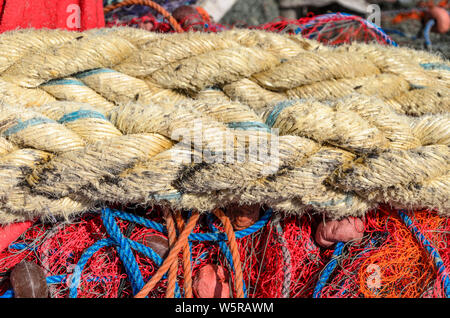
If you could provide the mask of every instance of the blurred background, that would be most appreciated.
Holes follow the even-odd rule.
[[[366,19],[377,24],[393,41],[399,45],[438,52],[448,58],[450,54],[450,21],[449,14],[450,6],[448,0],[314,0],[192,0],[188,1],[176,0],[156,0],[153,1],[171,13],[181,6],[201,7],[209,17],[207,28],[215,25],[214,31],[236,27],[254,27],[264,25],[270,29],[276,24],[277,32],[282,27],[287,32],[294,32],[301,26],[303,31],[303,25],[315,17],[328,14],[332,21],[327,21],[333,25],[323,23],[310,37],[331,38],[330,44],[339,44],[333,37],[349,36],[353,39],[356,34],[354,29],[355,19],[343,19],[346,21],[339,21],[332,15],[339,12]],[[143,19],[148,21],[145,28],[158,31],[157,25],[164,21],[164,17],[157,11],[147,6],[137,5],[128,5],[108,12],[105,16],[107,25],[122,24],[138,24],[135,19]],[[123,0],[104,0],[105,7],[123,2]],[[168,32],[159,24],[159,31]],[[335,30],[334,34],[328,33],[331,29]],[[379,11],[375,8],[372,5],[378,5]],[[295,28],[289,28],[294,24]]]

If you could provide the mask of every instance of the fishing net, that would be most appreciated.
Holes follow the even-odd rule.
[[[380,297],[428,298],[445,296],[445,282],[436,269],[431,256],[411,232],[395,210],[385,207],[373,211],[367,215],[364,221],[364,238],[360,243],[346,242],[341,255],[333,255],[333,249],[322,249],[313,240],[313,234],[321,218],[308,216],[284,218],[281,223],[281,232],[277,231],[273,218],[261,223],[255,232],[238,239],[239,252],[242,261],[243,277],[247,298],[283,298],[283,289],[287,283],[288,296],[292,298],[312,297],[324,270],[333,260],[337,260],[336,267],[320,291],[320,297],[345,298]],[[92,245],[109,237],[99,213],[90,213],[68,223],[43,224],[39,222],[34,225],[6,250],[0,254],[1,292],[5,298],[13,296],[9,282],[6,278],[10,269],[23,260],[34,262],[45,269],[52,298],[74,297],[73,277],[82,256]],[[83,269],[77,288],[77,298],[131,297],[133,293],[116,249],[112,247],[102,247],[92,254]],[[420,210],[411,215],[414,224],[436,249],[447,268],[450,262],[450,250],[448,243],[450,236],[450,221],[436,215],[434,211]],[[167,237],[161,210],[157,208],[151,210],[127,211],[132,214],[148,218],[163,226],[157,229],[123,220],[118,221],[119,229],[133,241],[147,244],[154,236]],[[191,254],[193,275],[206,264],[219,264],[233,274],[232,265],[220,246],[219,241],[199,241],[194,237],[191,242]],[[135,256],[144,280],[148,280],[158,269],[159,264],[135,251]],[[148,296],[159,299],[165,296],[168,278],[163,278]],[[211,233],[206,215],[192,232],[198,234]],[[177,273],[178,285],[183,286],[183,268],[179,265]],[[289,259],[281,252],[282,248],[287,248]],[[290,274],[288,283],[285,276],[288,270]],[[179,290],[175,297],[183,297]],[[235,277],[230,274],[230,282]]]
[[[191,270],[193,278],[206,264],[217,264],[226,269],[230,288],[240,279],[244,296],[252,298],[271,297],[341,297],[446,297],[450,294],[447,267],[450,263],[450,220],[437,215],[436,211],[419,210],[406,214],[388,207],[381,207],[367,213],[364,218],[364,236],[361,242],[338,243],[329,249],[319,247],[313,237],[319,223],[324,221],[321,215],[307,214],[300,216],[275,217],[269,207],[262,207],[256,224],[236,232],[237,248],[229,247],[226,226],[211,214],[202,214],[188,240]],[[156,275],[166,255],[159,255],[149,248],[156,237],[169,241],[170,231],[162,207],[156,206],[150,209],[123,207],[87,213],[67,221],[39,220],[5,250],[0,253],[0,298],[14,297],[8,277],[12,268],[23,260],[34,262],[44,269],[52,298],[121,298],[132,297],[141,287],[141,281],[147,281]],[[284,33],[298,34],[331,45],[359,42],[396,45],[381,29],[358,17],[342,14],[329,14],[292,21],[280,20],[252,28]],[[144,23],[151,23],[154,31],[172,32],[170,24],[146,12],[130,19],[115,13],[108,22],[109,26],[125,25],[140,26]],[[181,251],[176,259],[174,297],[184,297],[185,271],[182,260],[185,255]],[[165,275],[147,295],[154,298],[166,297],[170,279]],[[206,22],[202,26],[205,31],[219,31],[232,27]],[[181,215],[185,223],[192,218],[192,211],[182,211]],[[239,276],[235,255],[237,250],[243,277]],[[131,257],[134,261],[125,261],[124,254]],[[237,296],[236,288],[232,289],[231,296]]]

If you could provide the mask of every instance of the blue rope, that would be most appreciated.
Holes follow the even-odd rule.
[[[440,63],[424,63],[420,64],[421,67],[427,70],[443,70],[450,71],[450,66]]]
[[[80,258],[71,279],[69,298],[76,298],[78,293],[78,288],[81,278],[81,274],[88,260],[101,248],[109,246],[116,246],[119,255],[124,265],[127,275],[130,279],[134,295],[135,294],[140,291],[145,284],[135,258],[132,252],[132,249],[147,256],[159,266],[161,266],[163,262],[161,257],[149,247],[124,237],[120,231],[117,224],[114,219],[115,214],[108,208],[104,208],[102,211],[102,219],[110,238],[105,239],[98,241],[86,250]],[[177,298],[181,297],[178,284],[176,284],[175,297]]]
[[[141,273],[135,257],[134,257],[131,246],[122,233],[114,218],[111,213],[109,209],[102,209],[102,220],[107,232],[110,236],[110,240],[111,238],[117,246],[118,254],[124,265],[127,275],[130,279],[131,284],[132,288],[134,294],[138,293],[144,286],[145,284]]]
[[[424,31],[425,44],[427,48],[431,48],[432,44],[430,37],[431,30],[434,25],[435,25],[436,21],[433,19],[432,19],[428,21],[425,26]]]
[[[120,211],[114,210],[112,212],[115,217],[128,221],[136,223],[164,234],[168,234],[165,226],[157,222],[152,221],[136,215],[127,213]],[[270,219],[273,213],[273,209],[267,209],[262,217],[256,222],[251,226],[243,230],[239,231],[235,233],[237,239],[239,239],[252,234],[258,231],[265,226]],[[214,232],[212,233],[191,233],[189,236],[189,241],[227,241],[226,234],[222,232]]]
[[[450,279],[449,274],[445,266],[443,261],[438,252],[434,247],[431,242],[426,239],[426,238],[413,223],[413,221],[406,214],[406,210],[399,210],[398,213],[400,217],[410,231],[414,234],[416,238],[429,254],[431,257],[437,269],[439,275],[441,275],[444,286],[445,297],[450,299]]]
[[[167,234],[167,230],[164,225],[139,216],[121,211],[104,208],[101,216],[106,230],[110,237],[105,239],[99,240],[84,251],[75,267],[74,273],[70,276],[69,298],[76,298],[78,295],[78,290],[81,280],[81,275],[89,259],[102,248],[114,246],[117,250],[126,272],[130,280],[132,288],[134,294],[141,290],[145,284],[132,250],[144,255],[149,258],[158,266],[162,265],[163,259],[153,250],[149,247],[125,237],[121,232],[114,218],[116,218],[142,225],[144,227],[153,229],[161,233]],[[231,253],[226,243],[227,239],[226,233],[220,232],[212,225],[213,233],[191,233],[189,237],[189,244],[191,249],[193,241],[213,241],[218,243],[221,250],[234,272],[234,266]],[[236,238],[239,239],[257,232],[267,224],[273,213],[273,209],[267,209],[262,217],[251,226],[243,230],[235,232]],[[61,283],[67,279],[69,275],[48,276],[47,283],[52,284]],[[9,248],[20,249],[30,248],[25,244],[17,243],[9,245]],[[175,298],[181,297],[180,289],[176,282]],[[7,291],[1,298],[9,298],[13,297],[12,291]],[[89,281],[101,279],[96,277],[86,279]],[[163,277],[163,279],[167,278],[167,272]],[[244,292],[246,296],[245,284],[244,282]]]
[[[329,278],[333,272],[338,262],[338,258],[342,255],[344,244],[343,242],[338,242],[332,255],[330,262],[327,264],[322,272],[316,285],[313,294],[313,298],[320,298],[321,294],[321,293],[327,282]]]

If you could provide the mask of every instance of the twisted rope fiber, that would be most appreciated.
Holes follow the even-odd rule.
[[[175,291],[175,285],[177,281],[178,263],[178,259],[179,258],[175,257],[169,269],[168,283],[167,288],[166,294],[166,298],[173,298]],[[164,218],[166,222],[166,226],[168,231],[169,246],[170,250],[174,245],[177,239],[176,235],[176,231],[172,214],[168,208],[164,206],[163,210]]]
[[[413,220],[407,215],[407,211],[403,210],[399,210],[398,213],[400,217],[407,227],[411,231],[422,246],[425,249],[432,259],[436,267],[438,273],[441,277],[443,283],[445,295],[446,298],[450,298],[450,275],[442,259],[437,250],[433,245],[420,231],[414,224]]]
[[[174,259],[176,259],[179,252],[184,245],[187,240],[190,233],[194,228],[199,217],[199,213],[196,211],[192,213],[191,217],[186,226],[179,236],[178,239],[161,266],[159,268],[157,272],[145,285],[135,296],[135,298],[142,298],[146,297],[156,284],[170,268],[172,264]]]
[[[60,275],[47,277],[47,283],[54,284],[65,282],[68,278],[70,281],[70,293],[69,297],[76,298],[81,280],[81,274],[89,259],[102,248],[110,246],[117,246],[113,239],[109,238],[98,241],[86,250],[80,258],[77,264],[76,269],[72,276],[68,275]],[[141,225],[167,235],[166,227],[162,224],[136,215],[117,210],[113,210],[106,208],[101,212],[109,215],[113,218],[118,218],[123,220]],[[214,241],[219,244],[224,244],[227,240],[227,234],[220,232],[213,226],[214,233],[191,233],[189,236],[189,242],[198,241],[202,242],[207,241]],[[259,220],[251,226],[235,233],[237,239],[253,234],[265,226],[271,218],[272,214],[272,209],[267,209]],[[157,266],[161,266],[163,259],[155,252],[151,248],[130,239],[126,238],[132,249],[150,258]],[[185,267],[185,280],[184,284],[185,288],[185,297],[192,297],[192,290],[190,291],[188,280],[191,275]],[[231,253],[225,243],[226,250],[222,250],[227,260],[234,271],[234,267]],[[20,244],[14,243],[9,246],[10,249],[31,249],[33,248],[25,244]],[[0,298],[12,298],[14,295],[12,290],[7,290]],[[175,297],[181,297],[178,284],[176,284]],[[86,281],[97,280],[101,280],[104,278],[89,277]],[[189,265],[190,260],[184,263]],[[129,265],[124,262],[124,267]],[[106,232],[112,233],[110,229]],[[245,286],[244,284],[244,291],[246,296]],[[208,218],[212,215],[208,213]],[[164,274],[163,278],[168,276]]]
[[[289,251],[280,220],[281,218],[280,214],[277,214],[274,218],[272,222],[275,227],[278,236],[278,240],[281,245],[281,248],[283,256],[283,260],[284,264],[283,265],[284,277],[282,287],[282,298],[289,298],[292,273],[292,263],[290,251]]]
[[[190,242],[186,242],[185,246],[183,248],[183,262],[184,280],[183,285],[184,283],[185,297],[188,298],[193,298],[192,283],[192,267],[190,247]],[[185,226],[185,223],[180,212],[176,210],[175,218],[177,223],[178,231],[181,232]]]
[[[225,233],[221,233],[224,234],[224,240],[222,240],[218,241],[219,248],[222,253],[227,261],[230,268],[234,275],[236,275],[236,270],[234,264],[233,258],[233,254],[226,242],[228,241],[228,240]],[[208,214],[207,216],[209,229],[210,228],[214,233],[218,231],[214,224],[213,216],[212,214]],[[242,278],[242,282],[244,298],[247,298],[247,291],[244,278],[243,280]],[[246,230],[249,228],[245,229]]]
[[[235,272],[235,290],[237,298],[244,298],[245,294],[244,292],[243,277],[242,266],[240,258],[239,251],[233,227],[228,217],[224,213],[221,209],[215,209],[213,212],[215,216],[219,218],[222,223],[224,227],[225,232],[227,236],[232,256]]]
[[[338,242],[332,255],[331,259],[327,264],[323,270],[315,287],[313,293],[313,298],[320,298],[322,291],[337,265],[339,257],[342,255],[343,250],[346,244],[342,242]]]
[[[78,287],[81,281],[81,274],[85,266],[90,258],[103,247],[116,246],[119,255],[124,265],[127,275],[130,279],[133,291],[133,293],[137,293],[144,286],[144,282],[135,258],[131,250],[131,248],[153,260],[157,266],[162,264],[163,262],[162,258],[150,248],[144,245],[124,237],[114,219],[115,216],[109,208],[102,209],[102,219],[107,232],[110,236],[110,238],[100,240],[84,251],[78,262],[74,272],[71,277],[69,298],[76,298],[78,293]],[[176,283],[175,288],[175,297],[180,298],[179,286]]]
[[[380,203],[388,203],[401,208],[429,207],[438,209],[443,216],[449,214],[449,83],[448,62],[428,53],[406,49],[357,44],[333,48],[296,36],[274,34],[255,30],[233,30],[215,34],[193,33],[163,35],[127,28],[118,28],[75,33],[56,31],[19,31],[0,34],[0,176],[0,224],[25,220],[37,216],[71,216],[111,202],[147,205],[167,202],[175,209],[194,209],[207,212],[230,203],[251,204],[267,204],[276,210],[300,215],[311,207],[333,218],[360,216]],[[276,138],[270,128],[279,129],[278,146],[279,164],[258,161],[247,142],[252,138]],[[248,159],[241,162],[209,162],[206,154],[220,154],[243,149]],[[194,137],[198,131],[204,135],[202,141],[194,147],[184,137]],[[193,156],[194,163],[179,162],[173,158]],[[224,146],[223,139],[234,141]],[[187,134],[176,134],[184,128]]]
[[[105,14],[118,8],[126,6],[135,5],[143,5],[148,6],[160,13],[163,17],[169,21],[169,23],[176,32],[184,32],[184,31],[175,18],[165,9],[154,1],[146,0],[126,0],[119,3],[109,5],[104,8],[104,12]]]

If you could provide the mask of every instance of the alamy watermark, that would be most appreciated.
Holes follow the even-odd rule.
[[[371,264],[367,267],[366,271],[369,275],[366,281],[366,284],[369,289],[373,289],[376,290],[381,288],[381,270],[379,265],[374,264]]]
[[[230,164],[255,164],[255,167],[260,167],[260,173],[266,175],[275,173],[279,167],[279,133],[278,129],[265,129],[257,126],[255,130],[242,123],[245,130],[222,129],[217,127],[204,127],[201,119],[195,119],[190,127],[186,127],[175,129],[171,135],[171,139],[179,142],[173,147],[172,160],[181,164],[198,163],[206,163],[211,164],[215,163]]]
[[[366,11],[366,20],[367,20],[372,23],[373,23],[378,26],[381,27],[381,9],[379,5],[375,4],[371,4],[367,6]]]
[[[80,29],[81,27],[81,9],[79,5],[75,4],[71,4],[67,6],[66,13],[70,13],[67,19],[66,20],[66,24],[69,29]]]

